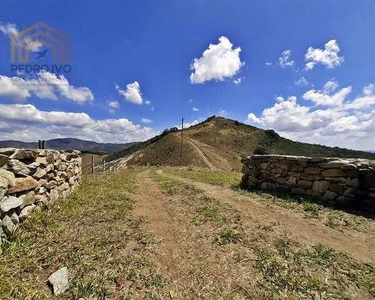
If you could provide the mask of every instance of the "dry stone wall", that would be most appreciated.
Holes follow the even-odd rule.
[[[6,148],[0,148],[0,236],[9,235],[16,231],[20,223],[35,209],[39,207],[48,206],[58,200],[66,197],[75,187],[81,183],[81,161],[80,152],[75,150],[67,150],[63,151],[51,150],[37,150]]]
[[[276,155],[253,155],[253,156],[242,159],[243,167],[242,172],[244,173],[241,184],[245,187],[255,187],[263,190],[288,191],[293,194],[317,196],[324,200],[346,206],[354,206],[368,209],[375,209],[375,161],[360,159],[348,159],[294,156]]]

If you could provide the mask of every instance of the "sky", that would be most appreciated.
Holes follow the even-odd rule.
[[[170,127],[177,126],[183,116],[188,126],[201,121],[212,115],[220,115],[266,129],[273,129],[283,136],[298,141],[365,150],[375,150],[375,42],[373,30],[375,26],[375,0],[256,1],[219,0],[111,1],[28,1],[2,0],[0,13],[0,140],[12,139],[30,141],[60,137],[74,137],[102,142],[125,142],[145,140]],[[10,40],[12,36],[18,40],[21,31],[38,22],[42,22],[65,33],[70,39],[71,53],[69,62],[54,61],[53,52],[40,37],[26,36],[25,40],[30,49],[30,61],[26,63],[16,62],[17,69],[12,69]],[[48,65],[48,70],[28,72],[19,67],[26,64],[33,66]],[[53,69],[54,65],[69,65],[69,72]]]

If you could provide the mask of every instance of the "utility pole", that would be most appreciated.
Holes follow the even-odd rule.
[[[183,149],[183,129],[184,119],[182,116],[181,123],[181,145],[180,160],[180,165],[182,166]]]

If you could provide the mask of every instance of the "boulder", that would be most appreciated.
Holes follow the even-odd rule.
[[[0,154],[1,154],[9,156],[13,154],[15,152],[16,152],[17,149],[15,148],[0,148]]]
[[[10,157],[11,159],[22,160],[33,160],[38,157],[38,152],[34,150],[17,149]]]
[[[326,192],[328,190],[330,183],[326,181],[316,181],[313,183],[312,190],[313,192],[321,194]]]
[[[4,169],[0,169],[0,178],[5,178],[7,181],[8,182],[8,186],[14,186],[15,184],[15,175],[11,172]]]
[[[27,218],[27,216],[37,207],[33,204],[32,204],[30,205],[29,205],[23,208],[20,213],[19,218],[22,220],[26,218]]]
[[[296,183],[299,185],[305,187],[310,187],[314,184],[313,183],[312,181],[304,180],[300,180]]]
[[[10,158],[6,155],[0,154],[0,167],[1,167],[7,163],[9,159]]]
[[[38,167],[36,171],[33,175],[34,178],[39,179],[43,178],[46,174],[46,171],[43,169],[39,167]]]
[[[8,234],[13,234],[17,228],[17,226],[12,222],[11,218],[7,215],[6,214],[2,220],[2,224],[4,231]]]
[[[30,169],[24,163],[20,161],[15,159],[12,159],[8,161],[8,170],[9,170],[16,174],[26,176],[30,174]]]
[[[298,195],[302,195],[306,193],[304,189],[300,188],[292,188],[291,191],[292,194]]]
[[[20,221],[18,215],[14,212],[13,212],[10,217],[12,222],[14,223],[12,224],[18,225]]]
[[[47,161],[47,158],[45,157],[38,157],[36,158],[36,162],[37,162],[42,165],[46,165],[45,166],[49,164]]]
[[[305,169],[305,173],[310,174],[320,174],[322,170],[319,168],[309,167]]]
[[[68,271],[67,267],[63,267],[49,276],[48,280],[49,282],[52,286],[54,295],[59,295],[63,293],[67,290],[69,286]]]
[[[34,191],[30,191],[30,192],[19,197],[23,200],[23,202],[21,208],[28,205],[33,204],[35,201],[35,195],[36,195]]]
[[[322,171],[322,175],[325,177],[344,177],[346,174],[346,172],[341,169],[329,169]]]
[[[338,195],[334,192],[330,191],[326,191],[323,197],[329,200],[334,200]]]
[[[11,196],[6,197],[0,201],[0,208],[1,212],[7,212],[12,209],[16,208],[22,205],[24,199]]]
[[[9,194],[12,194],[20,192],[32,190],[38,187],[38,183],[35,179],[30,176],[25,177],[27,178],[16,178],[14,187],[10,188],[8,191]]]

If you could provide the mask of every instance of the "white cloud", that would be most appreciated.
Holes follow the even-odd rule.
[[[142,118],[141,121],[143,123],[152,123],[153,121],[149,119],[145,118]]]
[[[228,78],[231,78],[236,75],[244,64],[244,62],[241,62],[240,55],[241,47],[233,48],[234,46],[226,36],[220,36],[218,44],[210,44],[208,48],[203,53],[201,58],[194,58],[191,68],[192,72],[190,76],[190,82],[194,84],[199,84],[207,81],[214,80],[222,81]]]
[[[241,78],[234,79],[233,82],[233,83],[237,84],[237,85],[241,83],[243,78],[239,77]]]
[[[17,25],[13,23],[7,23],[0,25],[0,32],[2,32],[2,33],[10,38],[14,36],[18,36],[19,35],[19,31]],[[39,51],[42,44],[37,40],[33,40],[34,45],[31,51]],[[25,37],[24,38],[26,43],[28,43],[30,41],[27,36]]]
[[[309,83],[305,77],[303,76],[294,82],[296,83],[294,84],[298,85],[305,86],[309,84]]]
[[[265,65],[270,66],[272,65],[272,62],[265,62]]]
[[[317,105],[326,106],[341,106],[344,102],[345,98],[350,94],[352,90],[351,86],[346,87],[334,93],[333,93],[338,87],[337,82],[332,81],[328,81],[323,88],[323,89],[318,91],[314,90],[309,90],[303,95],[303,99],[311,101]]]
[[[228,115],[228,112],[226,110],[222,109],[221,108],[218,112],[218,113],[219,116],[223,116],[224,117]]]
[[[132,82],[134,83],[130,83],[126,85],[126,89],[124,90],[123,90],[117,85],[116,84],[116,89],[117,89],[120,95],[124,96],[126,100],[135,104],[141,105],[143,102],[142,94],[140,90],[140,86],[138,82],[136,81]]]
[[[192,107],[192,111],[196,112],[199,111],[199,108],[195,107]]]
[[[59,95],[71,100],[80,104],[94,100],[93,94],[89,88],[85,87],[75,87],[69,84],[68,80],[63,75],[57,76],[54,74],[44,71],[37,73],[36,78],[26,79],[19,77],[9,77],[0,75],[0,97],[8,97],[17,101],[22,101],[32,96],[33,95],[41,99],[46,99],[57,100]]]
[[[145,104],[148,105],[152,104],[151,103],[151,101],[147,100],[145,100]]]
[[[314,98],[314,104],[323,102],[324,108],[318,109],[313,106],[302,105],[297,101],[297,97],[293,96],[286,99],[279,96],[273,106],[264,109],[259,117],[253,113],[249,113],[246,120],[253,125],[265,128],[271,128],[275,130],[285,137],[305,142],[324,144],[334,146],[338,146],[364,150],[375,149],[375,141],[373,137],[375,133],[375,92],[370,85],[364,87],[362,95],[359,96],[350,101],[343,101],[351,87],[340,89],[335,93]],[[330,81],[325,85],[324,92],[333,92],[339,88],[336,82]]]
[[[344,57],[340,57],[338,54],[340,51],[339,45],[337,44],[336,40],[331,40],[326,43],[324,49],[309,47],[305,56],[306,65],[305,70],[310,70],[314,68],[317,64],[321,64],[329,68],[333,68],[341,65],[344,61]]]
[[[116,119],[111,119],[95,120],[85,113],[77,113],[58,111],[42,111],[30,104],[18,104],[10,105],[0,104],[0,119],[5,121],[0,123],[0,130],[2,139],[12,139],[28,141],[35,141],[39,139],[48,139],[62,137],[74,137],[83,139],[94,140],[98,142],[125,142],[145,140],[158,133],[151,128],[134,124],[126,118]]]
[[[0,32],[4,33],[3,34],[8,36],[11,37],[14,35],[18,35],[18,29],[16,25],[17,24],[9,23],[5,23],[7,24],[0,25]]]
[[[291,59],[291,50],[286,50],[282,52],[281,55],[278,60],[278,64],[283,68],[288,67],[292,67],[294,65],[294,61],[292,60]]]
[[[115,101],[112,101],[108,102],[108,106],[114,109],[118,109],[120,106],[119,102],[114,100]]]

